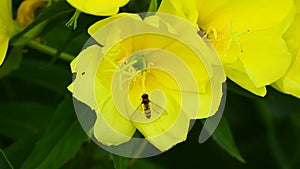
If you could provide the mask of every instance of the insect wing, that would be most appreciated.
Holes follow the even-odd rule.
[[[168,114],[167,113],[165,109],[159,105],[152,101],[148,104],[150,104],[150,108],[151,112],[153,112],[159,115],[163,114],[164,115]]]
[[[131,120],[140,118],[141,114],[143,116],[145,116],[144,113],[143,106],[144,108],[143,104],[140,104],[136,109],[130,116],[130,118]]]

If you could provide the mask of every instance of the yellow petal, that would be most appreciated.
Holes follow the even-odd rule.
[[[97,72],[98,64],[100,61],[102,53],[101,52],[101,48],[96,45],[93,45],[82,51],[77,57],[77,58],[72,61],[71,64],[72,73],[76,73],[76,76],[70,87],[69,85],[69,90],[73,93],[73,97],[86,104],[92,108],[93,110],[97,110],[98,108],[96,103],[96,99],[94,96],[94,87],[96,74]]]
[[[273,86],[274,87],[279,90],[285,93],[290,94],[296,97],[300,98],[300,60],[300,52],[299,52],[296,59],[295,60],[294,64],[292,66],[286,76],[276,82]]]
[[[265,86],[260,87],[256,87],[252,80],[248,75],[248,74],[246,71],[246,69],[242,62],[239,60],[238,59],[235,63],[226,65],[225,68],[226,75],[233,81],[245,89],[257,95],[261,96],[265,96],[267,91]]]
[[[197,3],[197,11],[199,15],[198,21],[197,21],[199,25],[198,26],[202,27],[207,24],[207,23],[211,21],[211,19],[205,19],[213,16],[210,15],[219,15],[218,12],[222,10],[225,5],[230,1],[228,0],[216,0],[212,1],[198,0]]]
[[[140,132],[144,135],[147,140],[160,150],[163,151],[170,149],[173,146],[185,140],[187,136],[190,121],[188,117],[187,118],[186,113],[182,112],[176,113],[176,112],[180,111],[180,105],[174,100],[170,97],[169,97],[167,101],[171,103],[172,107],[168,107],[168,104],[166,109],[166,113],[161,115],[158,119],[150,123],[134,123],[134,124]],[[151,112],[154,113],[156,112]]]
[[[193,25],[197,25],[198,15],[196,5],[196,0],[189,0],[188,2],[180,0],[162,0],[161,4],[158,10],[158,12],[171,14],[174,15],[178,16],[187,20],[190,21]]]
[[[197,0],[198,26],[212,36],[209,36],[217,50],[224,64],[226,70],[227,76],[240,85],[250,91],[263,97],[267,91],[264,86],[270,84],[277,80],[285,74],[291,62],[291,56],[287,48],[285,43],[282,39],[282,34],[286,31],[292,20],[294,13],[294,5],[292,0],[285,1],[281,0],[272,1],[264,0],[245,1],[231,0],[219,0],[213,1]],[[160,11],[176,15],[191,21],[185,11],[187,9],[195,15],[194,7],[182,1],[177,1],[163,0]],[[234,35],[236,39],[231,39],[234,33],[238,33],[238,35]]]
[[[0,65],[2,64],[5,58],[8,46],[9,41],[9,37],[1,35],[0,36]]]
[[[121,13],[99,21],[95,23],[91,26],[89,27],[88,32],[97,42],[104,46],[104,53],[111,49],[109,48],[117,44],[121,40],[132,34],[136,33],[136,30],[131,28],[135,27],[137,26],[132,26],[132,23],[143,26],[141,18],[137,15],[135,14]]]
[[[14,27],[12,17],[12,1],[10,0],[4,0],[0,1],[0,65],[2,64],[6,55],[9,40],[13,33],[14,29]]]
[[[300,24],[300,2],[298,3],[296,3],[297,13],[294,20],[292,24],[288,30],[285,34],[284,36],[284,40],[285,40],[292,54],[294,60],[296,56],[299,48],[300,48],[300,28],[299,30]],[[296,2],[298,2],[297,0]]]
[[[0,2],[0,14],[1,12],[0,19],[0,30],[3,31],[6,29],[9,30],[10,33],[13,33],[11,32],[13,28],[12,13],[12,1],[10,0],[3,0],[1,1]]]
[[[70,67],[83,67],[75,71],[80,73],[84,70],[85,74],[96,71],[94,75],[94,87],[83,84],[79,89],[95,89],[96,105],[81,93],[81,98],[85,98],[85,102],[97,112],[97,119],[94,133],[98,141],[106,145],[117,145],[127,141],[137,127],[142,134],[155,146],[163,151],[186,139],[190,119],[203,118],[211,116],[217,111],[222,95],[222,84],[225,80],[223,69],[214,50],[208,47],[206,42],[198,36],[196,28],[182,19],[176,18],[170,15],[150,16],[143,20],[137,15],[118,14],[97,23],[90,27],[89,32],[103,47],[99,49],[92,46],[83,51],[79,58],[89,59],[79,66],[81,60],[77,59]],[[146,93],[150,97],[149,109],[142,101],[141,96]],[[71,87],[74,94],[76,81],[81,79],[76,79]],[[151,111],[151,119],[145,115],[145,111]],[[101,56],[100,60],[92,59]],[[93,55],[91,58],[84,55]],[[98,65],[88,65],[93,63]],[[106,136],[108,130],[110,134]]]
[[[106,101],[102,104],[103,106],[96,112],[97,114],[97,118],[94,127],[94,135],[97,140],[103,144],[108,146],[113,145],[118,145],[129,141],[134,133],[135,132],[135,128],[129,120],[125,118],[119,113],[114,105],[116,104],[111,97],[107,97],[98,95],[96,100],[104,100]]]
[[[216,48],[223,62],[228,77],[246,89],[261,96],[265,95],[265,86],[270,84],[279,79],[287,72],[291,62],[291,55],[285,43],[282,38],[284,31],[286,31],[291,22],[294,15],[294,10],[293,1],[289,0],[284,2],[279,0],[270,2],[266,0],[261,1],[257,0],[253,1],[239,1],[231,0],[216,2],[204,1],[200,0],[198,3],[199,18],[198,23],[200,27],[212,35],[211,39],[213,44]]]
[[[73,7],[79,9],[79,10],[89,14],[103,16],[107,16],[112,15],[118,13],[120,7],[121,7],[125,5],[130,1],[128,0],[67,0]]]
[[[257,88],[262,87],[266,85],[269,85],[282,77],[287,71],[290,65],[291,61],[291,55],[285,43],[282,38],[278,36],[277,31],[272,32],[272,30],[266,30],[264,31],[259,31],[251,32],[247,39],[243,43],[244,52],[241,54],[240,59],[244,66],[247,74]]]
[[[185,112],[184,113],[177,101],[180,100],[180,95],[171,91],[166,91],[164,87],[153,81],[157,80],[151,76],[147,76],[146,87],[149,94],[151,115],[151,119],[147,119],[143,110],[139,111],[135,111],[131,116],[137,129],[144,135],[147,140],[160,150],[163,151],[167,150],[178,143],[184,141],[187,135],[190,119]],[[155,72],[151,72],[161,78],[167,78],[165,73],[152,70]],[[172,84],[177,83],[173,80],[169,78],[164,80],[168,81],[168,84]],[[141,87],[134,85],[132,90]],[[130,94],[131,96],[135,96],[137,94]],[[134,91],[140,91],[139,89]],[[140,101],[140,96],[138,100]],[[130,98],[133,100],[135,98]]]
[[[286,20],[286,18],[290,13],[294,6],[293,0],[286,0],[288,1],[278,0],[273,1],[265,0],[242,1],[236,0],[220,0],[214,1],[198,0],[198,6],[199,18],[198,23],[201,28],[206,29],[213,25],[218,31],[221,31],[227,28],[226,27],[227,23],[234,19],[235,24],[237,33],[238,32],[250,29],[252,31],[256,30],[269,28],[281,24]]]
[[[45,1],[41,0],[25,0],[18,6],[17,16],[16,21],[17,19],[18,24],[21,28],[25,28],[27,26],[32,23],[36,16],[37,10],[39,10],[46,5]]]
[[[122,143],[127,142],[131,137],[135,131],[135,129],[132,125],[130,121],[123,117],[116,109],[108,89],[102,85],[103,79],[105,82],[105,77],[98,78],[97,71],[98,73],[98,67],[101,60],[102,56],[101,48],[96,45],[93,45],[82,51],[79,55],[71,64],[72,72],[76,73],[76,77],[72,84],[71,89],[75,98],[91,107],[92,109],[96,111],[97,117],[94,127],[94,134],[97,140],[106,145],[118,145]]]
[[[210,49],[207,45],[197,34],[197,30],[193,27],[175,19],[170,18],[166,19],[162,16],[166,22],[171,20],[173,24],[173,29],[165,22],[158,22],[160,26],[158,28],[160,30],[159,34],[153,34],[145,33],[140,36],[135,36],[122,41],[121,46],[121,52],[125,49],[132,52],[145,49],[160,49],[167,51],[175,55],[173,56],[167,57],[168,53],[165,53],[157,51],[152,53],[149,52],[145,55],[151,59],[148,62],[159,67],[163,70],[168,70],[176,73],[172,75],[178,82],[189,84],[194,81],[197,85],[198,89],[191,91],[190,86],[180,90],[182,91],[186,91],[185,98],[200,97],[201,106],[196,117],[194,112],[189,110],[194,106],[186,106],[186,112],[190,112],[190,118],[204,118],[213,115],[218,108],[222,93],[222,84],[225,80],[225,76],[220,71],[218,72],[216,68],[221,67],[221,63],[217,60],[218,58],[212,49]],[[219,82],[214,82],[213,84],[207,85],[211,77],[208,76],[215,76],[215,79],[219,79]],[[136,19],[137,24],[142,31],[143,24],[140,20]],[[154,25],[156,29],[152,29],[153,32],[157,31],[157,25],[147,22],[150,26]],[[162,84],[167,84],[160,77],[157,79]],[[190,71],[192,77],[188,79],[187,73]],[[144,29],[150,32],[151,28],[146,27],[144,25]],[[215,85],[213,93],[210,85]],[[188,95],[187,92],[193,92],[197,94]],[[185,104],[189,105],[190,102],[186,101]],[[174,60],[177,58],[181,59],[181,61]],[[162,37],[161,32],[166,35]],[[151,22],[155,18],[151,17]],[[175,38],[170,38],[175,34]],[[125,50],[121,53],[126,54]],[[196,53],[192,50],[199,51]],[[213,64],[215,68],[211,68]],[[131,28],[135,30],[135,27]],[[182,43],[186,41],[186,44]],[[198,59],[200,55],[201,59]],[[122,60],[121,58],[116,60]],[[135,97],[140,97],[140,95]],[[218,95],[218,97],[214,96]]]
[[[106,25],[116,20],[117,19],[121,18],[125,16],[129,16],[132,14],[124,13],[120,13],[115,15],[114,15],[104,19],[100,20],[92,25],[92,26],[89,27],[88,32],[91,36],[94,35],[95,35],[95,33],[101,29]]]
[[[284,77],[277,81],[272,86],[281,91],[284,93],[290,94],[296,97],[300,98],[300,46],[300,29],[299,31],[300,23],[300,3],[299,1],[295,1],[297,12],[297,14],[295,18],[293,23],[286,34],[285,35],[285,39],[290,49],[294,59],[292,64],[288,72]]]

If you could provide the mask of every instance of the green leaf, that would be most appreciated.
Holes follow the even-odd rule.
[[[51,90],[59,94],[64,95],[70,92],[67,91],[67,86],[71,83],[72,77],[72,75],[70,71],[68,66],[64,66],[54,65],[53,64],[49,65],[48,62],[36,60],[24,59],[19,70],[12,73],[10,77],[16,78],[23,79]]]
[[[37,140],[40,138],[41,134],[42,133],[36,133],[38,134],[28,135],[26,136],[17,140],[8,147],[4,149],[4,151],[12,164],[14,164],[14,167],[19,169],[26,159],[30,154],[34,147]]]
[[[62,52],[66,52],[72,55],[77,55],[80,51],[82,47],[88,39],[89,37],[87,33],[86,32],[87,28],[86,27],[82,28],[84,25],[81,24],[76,30],[70,31],[66,31],[65,22],[61,21],[59,22],[55,22],[53,28],[51,28],[47,33],[46,31],[42,37],[46,45],[52,47],[57,50],[55,51],[57,52],[53,55],[52,62],[53,62],[58,59]],[[86,22],[90,23],[90,22],[87,18],[84,23],[84,24],[88,24]],[[61,40],[57,41],[57,40],[57,36],[59,36]],[[66,49],[70,49],[67,52]]]
[[[8,75],[13,71],[18,69],[22,60],[23,52],[23,48],[21,47],[13,47],[9,53],[9,54],[2,65],[0,67],[0,79]]]
[[[254,101],[256,108],[264,126],[261,130],[265,130],[265,136],[268,148],[270,153],[277,164],[279,168],[285,169],[292,168],[300,168],[294,165],[299,165],[300,143],[299,131],[300,127],[299,122],[300,118],[299,114],[300,110],[300,100],[297,98],[290,95],[284,94],[272,88],[268,88],[268,92],[266,97],[262,99]]]
[[[131,165],[129,165],[129,169],[162,169],[164,168],[154,163],[149,160],[133,159],[131,160],[137,160]]]
[[[143,1],[139,0],[130,0],[126,6],[125,5],[125,10],[124,8],[122,9],[121,7],[121,11],[128,12],[136,13],[145,12],[148,10],[150,2],[150,0]]]
[[[48,20],[45,21],[40,23],[34,27],[23,34],[22,35],[19,39],[13,42],[13,46],[24,46],[27,42],[31,40],[40,34],[47,25],[48,21]]]
[[[212,137],[221,148],[227,152],[233,157],[237,159],[239,161],[243,163],[245,163],[245,161],[241,155],[235,143],[232,135],[231,130],[227,121],[224,117],[223,117],[220,122],[217,129],[215,131],[212,136]]]
[[[1,148],[0,151],[0,169],[13,169],[13,167],[10,163],[2,150]]]
[[[76,117],[75,112],[73,108],[72,99],[68,97],[59,105],[47,129],[44,134],[37,142],[32,152],[25,162],[21,168],[24,169],[56,169],[61,167],[67,162],[74,157],[83,142],[87,140],[87,136],[83,131]]]
[[[35,134],[44,129],[47,124],[48,120],[51,116],[54,109],[47,105],[42,105],[41,103],[23,102],[1,102],[0,105],[1,109],[0,116],[0,134],[4,136],[8,137],[13,140],[17,140],[26,136],[29,135]]]
[[[113,154],[114,168],[117,169],[127,169],[128,165],[129,158],[124,157]]]
[[[72,13],[76,10],[70,6],[66,1],[62,0],[61,0],[52,5],[48,8],[43,11],[33,22],[22,31],[13,37],[10,41],[13,45],[20,45],[20,43],[22,43],[17,41],[22,41],[22,39],[26,33],[43,22],[45,23],[47,20],[56,18],[57,17],[64,15],[68,13]]]
[[[151,0],[150,3],[148,10],[148,12],[156,12],[158,7],[158,5],[157,0]]]
[[[261,101],[265,102],[265,103],[268,108],[270,113],[277,117],[288,116],[294,114],[299,114],[299,107],[300,101],[298,98],[279,92],[276,90],[272,88],[268,88],[268,92],[266,96],[259,101]]]

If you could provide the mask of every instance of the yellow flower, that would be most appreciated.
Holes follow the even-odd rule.
[[[14,30],[14,26],[12,18],[12,1],[10,0],[1,0],[0,3],[0,65],[2,64],[6,55],[7,50],[10,37],[13,35]]]
[[[118,13],[120,7],[124,6],[125,5],[130,1],[128,0],[67,0],[67,2],[73,6],[75,8],[83,12],[94,15],[103,16],[107,16],[112,15]]]
[[[35,19],[35,12],[38,11],[36,10],[45,6],[45,1],[41,0],[24,0],[20,5],[18,8],[17,14],[17,18],[16,19],[20,27],[20,28],[24,28],[30,24],[31,24],[34,19]]]
[[[97,113],[97,119],[94,126],[94,137],[104,145],[118,145],[129,141],[137,128],[148,141],[163,152],[176,144],[185,140],[187,136],[190,119],[206,118],[215,114],[220,104],[222,95],[222,84],[226,79],[220,62],[217,56],[197,34],[197,29],[183,20],[166,14],[149,16],[142,20],[138,15],[118,14],[96,23],[89,28],[89,32],[103,47],[93,45],[83,50],[77,58],[71,64],[72,71],[77,74],[75,80],[69,88],[75,98],[89,105]]]
[[[279,90],[285,93],[290,94],[296,97],[300,98],[300,28],[300,2],[295,0],[295,2],[297,13],[292,25],[284,36],[291,51],[294,60],[287,74],[282,78],[276,82],[273,86],[274,87]]]
[[[291,55],[282,37],[292,21],[294,14],[294,5],[292,0],[277,0],[273,1],[269,0],[256,0],[252,1],[240,0],[229,0],[225,1],[221,0],[212,1],[200,0],[193,0],[188,3],[178,0],[163,0],[158,11],[174,14],[182,17],[198,25],[203,32],[204,36],[208,38],[216,49],[223,63],[227,76],[236,83],[255,94],[263,97],[266,93],[266,86],[280,79],[287,71],[291,62]],[[196,13],[199,20],[195,21]],[[198,7],[195,10],[194,6]]]

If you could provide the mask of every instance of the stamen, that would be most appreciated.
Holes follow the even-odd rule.
[[[210,39],[212,39],[208,37],[210,33],[211,34],[212,32],[214,40],[218,41],[218,34],[216,28],[212,26],[210,26],[207,30],[204,37]]]
[[[240,42],[239,37],[240,36],[250,32],[250,30],[248,30],[240,32],[235,32],[234,29],[234,21],[232,18],[231,27],[230,35],[227,46],[227,50],[229,50],[231,46],[233,41],[236,43],[242,53],[244,51]]]
[[[114,63],[114,62],[109,59],[106,60],[116,68],[114,69],[108,69],[103,71],[106,72],[112,72],[119,73],[119,77],[118,79],[119,83],[119,87],[122,91],[123,87],[122,89],[122,80],[124,75],[127,75],[133,77],[137,74],[136,73],[132,73],[127,71],[127,69],[136,63],[137,63],[137,60],[134,60],[127,64],[124,65],[126,66],[119,66]]]
[[[143,93],[147,93],[146,88],[146,84],[145,86],[146,82],[146,72],[147,74],[146,70],[143,70],[142,73],[142,77],[141,75],[142,81]]]
[[[137,54],[135,55],[129,59],[126,59],[130,61],[128,64],[125,60],[123,63],[123,65],[119,66],[108,57],[104,59],[109,62],[114,68],[115,69],[110,69],[104,70],[104,72],[113,73],[119,73],[118,82],[119,80],[119,87],[122,91],[122,79],[124,78],[124,74],[125,75],[132,77],[136,76],[140,72],[139,77],[141,81],[144,94],[145,93],[147,93],[145,83],[146,85],[146,77],[150,70],[146,68],[153,66],[153,63],[151,62],[147,64],[146,60],[143,54]]]

